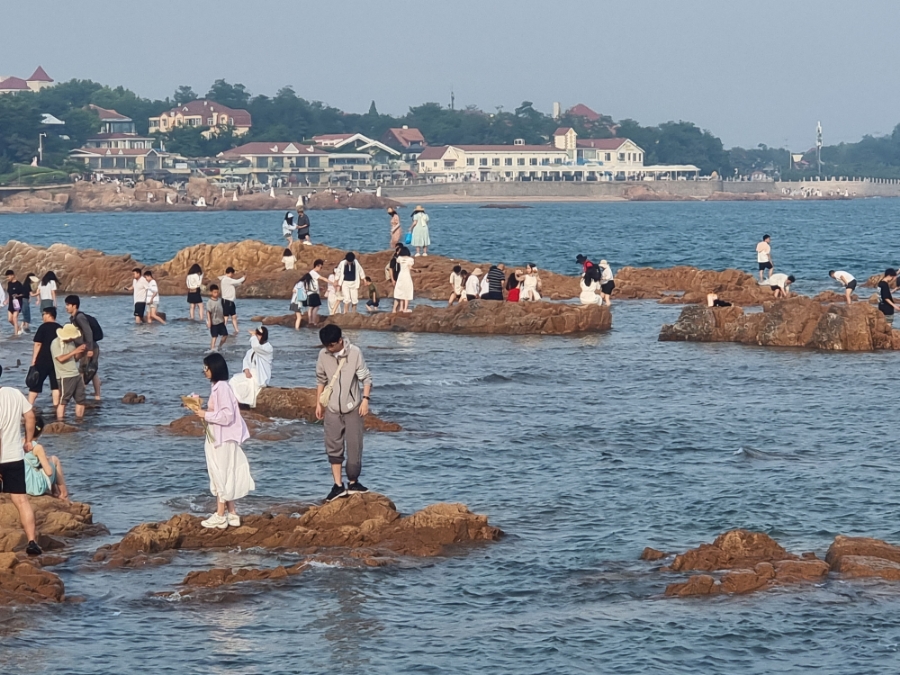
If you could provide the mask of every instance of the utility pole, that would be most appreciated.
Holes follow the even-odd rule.
[[[818,175],[821,176],[821,150],[823,143],[823,139],[821,122],[817,122],[817,138],[816,145],[817,165]]]

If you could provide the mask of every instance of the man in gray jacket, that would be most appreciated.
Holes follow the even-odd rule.
[[[323,348],[319,353],[316,365],[317,392],[316,399],[316,418],[324,421],[324,435],[326,451],[331,465],[334,485],[326,498],[326,502],[355,493],[360,493],[368,491],[358,480],[361,471],[363,443],[364,418],[368,413],[372,378],[360,349],[343,338],[341,328],[335,325],[327,325],[318,332]],[[323,407],[320,401],[324,389],[331,385],[331,393],[327,406]],[[346,472],[348,484],[345,489],[342,477],[342,468],[346,448]]]

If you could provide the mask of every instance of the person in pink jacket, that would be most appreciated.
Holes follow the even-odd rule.
[[[206,356],[203,361],[205,375],[213,384],[206,411],[199,409],[196,414],[203,420],[206,431],[205,452],[211,492],[217,499],[217,511],[200,524],[206,528],[223,529],[240,526],[240,518],[236,512],[235,501],[245,496],[255,488],[248,462],[241,445],[250,436],[247,427],[240,413],[238,402],[228,382],[229,378],[227,363],[221,354],[213,353]]]

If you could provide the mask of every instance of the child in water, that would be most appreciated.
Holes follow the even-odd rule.
[[[379,304],[380,300],[376,285],[374,283],[369,276],[365,276],[365,280],[368,284],[368,299],[366,303],[366,309],[370,312],[375,312],[379,311]]]

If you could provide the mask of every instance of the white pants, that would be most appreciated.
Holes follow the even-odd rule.
[[[358,294],[358,287],[342,286],[343,299],[345,303],[349,303],[355,305],[359,303]]]

